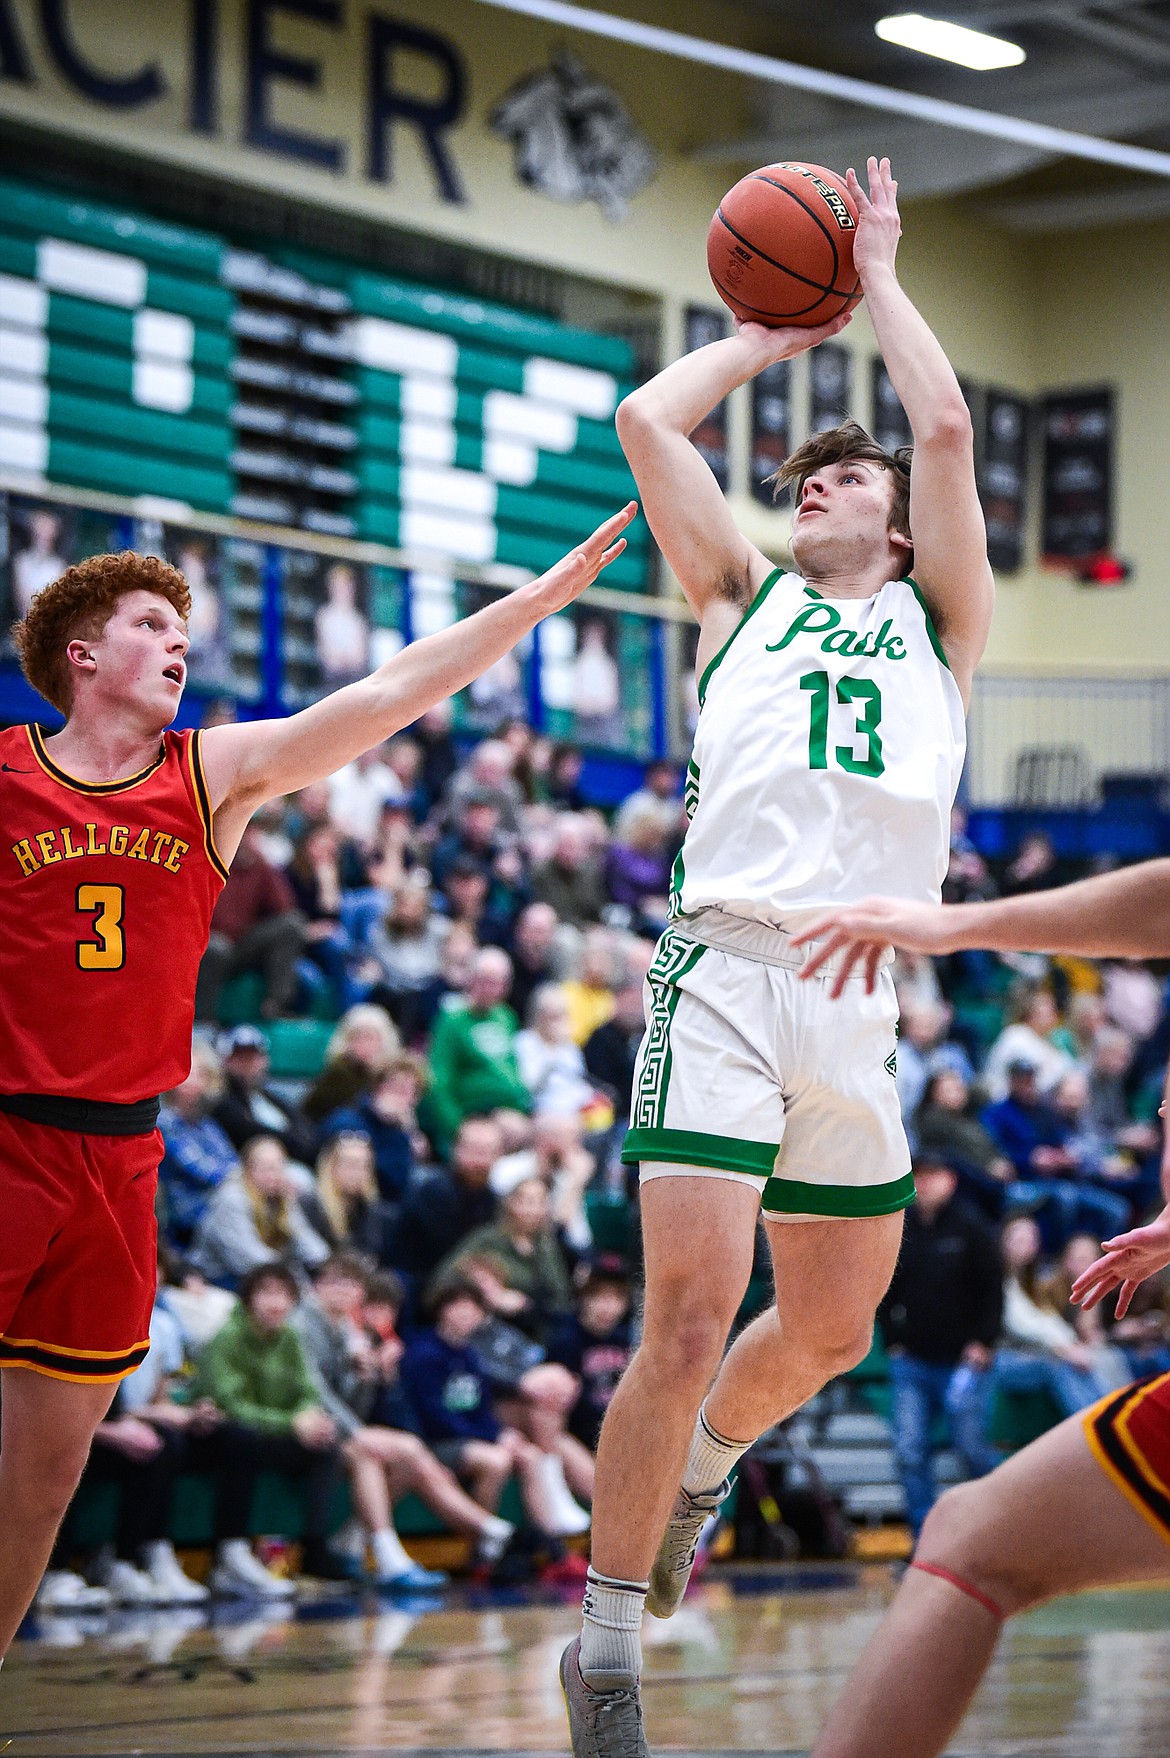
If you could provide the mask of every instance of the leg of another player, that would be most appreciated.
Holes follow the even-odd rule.
[[[0,1655],[3,1657],[34,1595],[49,1558],[56,1534],[84,1469],[94,1431],[106,1413],[117,1389],[114,1383],[86,1385],[54,1379],[31,1370],[7,1368],[0,1375]]]
[[[642,1186],[641,1203],[645,1264],[644,1324],[642,1341],[618,1387],[605,1419],[598,1449],[593,1506],[592,1563],[597,1573],[625,1583],[647,1580],[678,1489],[700,1405],[718,1365],[751,1272],[759,1199],[753,1184],[682,1175],[652,1179]]]
[[[798,1408],[832,1377],[860,1363],[871,1346],[874,1314],[892,1276],[901,1240],[902,1213],[879,1217],[769,1224],[768,1231],[776,1279],[776,1305],[748,1326],[729,1351],[703,1409],[712,1429],[729,1440],[749,1442]]]
[[[1009,1617],[1055,1595],[1096,1586],[1170,1577],[1170,1546],[1116,1488],[1093,1459],[1080,1418],[1072,1418],[1039,1439],[984,1478],[948,1491],[929,1514],[914,1561],[946,1571],[949,1580],[912,1567],[848,1682],[814,1750],[813,1758],[937,1758],[953,1735],[994,1653],[1003,1617]]]

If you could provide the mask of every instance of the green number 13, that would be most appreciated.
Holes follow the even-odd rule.
[[[836,699],[842,705],[859,704],[862,708],[856,720],[856,734],[865,736],[867,744],[866,756],[859,758],[851,745],[838,745],[834,752],[836,763],[849,773],[873,777],[880,776],[884,771],[880,726],[882,707],[880,688],[874,681],[845,676],[836,685]],[[800,690],[810,693],[809,767],[815,771],[828,768],[827,740],[830,698],[830,682],[827,672],[809,672],[800,679]]]

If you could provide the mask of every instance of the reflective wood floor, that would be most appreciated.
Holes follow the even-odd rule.
[[[44,1620],[16,1644],[0,1676],[0,1750],[15,1758],[64,1758],[71,1755],[252,1754],[281,1758],[423,1753],[468,1758],[490,1753],[565,1754],[567,1739],[557,1680],[558,1654],[577,1627],[577,1596],[468,1594],[459,1601],[409,1611],[369,1600],[326,1598],[300,1607],[296,1616],[233,1614],[210,1623],[199,1613],[116,1614],[93,1620]],[[886,1565],[711,1574],[668,1625],[648,1620],[645,1699],[649,1737],[655,1751],[730,1755],[763,1752],[786,1758],[806,1753],[821,1719],[893,1590]],[[1057,1603],[1014,1624],[952,1752],[965,1758],[1165,1758],[1170,1751],[1170,1584],[1165,1588],[1097,1594]]]

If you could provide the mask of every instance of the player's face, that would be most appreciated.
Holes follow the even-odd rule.
[[[894,488],[889,472],[877,463],[845,460],[812,473],[803,484],[793,524],[791,549],[801,573],[815,575],[831,570],[867,569],[899,536],[889,530]]]
[[[177,711],[186,681],[185,657],[189,646],[186,624],[165,596],[137,589],[120,598],[100,638],[83,644],[94,655],[96,676],[104,693],[140,711],[156,713],[160,728],[169,724]]]

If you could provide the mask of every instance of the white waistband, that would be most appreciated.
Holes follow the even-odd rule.
[[[818,943],[814,941],[798,946],[794,945],[792,933],[788,930],[713,907],[708,907],[678,918],[672,925],[675,932],[712,948],[727,951],[752,960],[795,970],[800,970],[813,954]],[[840,968],[840,955],[834,955],[817,971],[817,976],[834,976]],[[892,948],[883,952],[879,967],[885,969],[893,960]],[[857,967],[855,975],[860,977],[865,969],[863,964]]]

